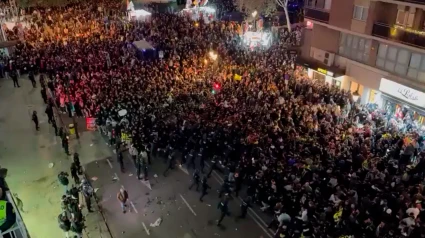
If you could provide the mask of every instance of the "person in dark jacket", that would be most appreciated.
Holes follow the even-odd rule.
[[[52,123],[52,127],[54,128],[55,132],[55,136],[58,136],[59,135],[58,130],[58,128],[55,120],[53,118]]]
[[[65,191],[65,195],[67,193],[69,182],[68,175],[69,177],[68,173],[61,171],[58,175],[58,179],[61,185],[64,186]]]
[[[12,70],[10,73],[10,77],[12,78],[14,85],[15,89],[16,87],[20,88],[20,86],[18,80],[18,76],[16,72],[16,70]]]
[[[245,218],[248,211],[248,208],[251,207],[252,198],[253,197],[250,196],[246,197],[246,198],[242,200],[241,209],[241,213],[239,217],[241,218]]]
[[[70,172],[71,170],[71,176],[74,180],[75,184],[79,184],[80,180],[78,174],[78,169],[77,165],[73,162],[72,164],[71,162]]]
[[[45,112],[47,114],[48,118],[48,123],[51,123],[54,119],[53,114],[54,116],[53,109],[52,105],[47,105]]]
[[[34,122],[36,130],[39,131],[39,122],[38,118],[37,113],[36,111],[33,111],[32,117],[32,121]]]
[[[66,237],[68,238],[69,236],[69,232],[71,227],[71,223],[68,218],[65,211],[60,214],[59,213],[58,220],[59,226],[64,232]]]
[[[36,83],[34,73],[33,71],[30,71],[28,76],[30,81],[31,81],[33,88],[36,88]]]
[[[207,190],[211,188],[207,183],[207,179],[205,177],[202,179],[201,190],[201,194],[200,201],[203,202],[203,197],[208,194]]]
[[[62,137],[62,145],[65,151],[66,155],[70,155],[69,150],[69,141],[68,136],[64,133]]]
[[[226,215],[229,215],[228,204],[228,196],[226,196],[223,200],[219,202],[218,207],[218,208],[220,211],[220,217],[218,221],[217,222],[217,226],[220,226],[222,221]]]
[[[200,190],[199,189],[200,182],[200,178],[199,171],[196,169],[193,174],[192,178],[192,182],[190,186],[189,185],[189,189],[190,191],[192,187],[196,185],[196,191]]]
[[[226,194],[230,193],[231,189],[231,185],[230,182],[226,181],[225,181],[222,185],[219,192],[219,198],[221,198],[223,194]]]
[[[210,169],[207,175],[208,179],[210,177],[213,171],[218,169],[217,162],[218,164],[218,158],[215,154],[212,160],[211,159],[211,164]]]
[[[45,87],[42,87],[41,91],[41,95],[44,102],[46,105],[48,103],[47,98],[47,92]]]

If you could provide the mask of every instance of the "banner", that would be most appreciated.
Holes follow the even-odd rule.
[[[86,129],[90,131],[92,131],[96,130],[96,118],[86,118]]]

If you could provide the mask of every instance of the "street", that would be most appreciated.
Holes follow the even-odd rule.
[[[272,237],[272,232],[266,228],[267,219],[261,214],[250,212],[246,219],[238,219],[240,212],[240,198],[234,198],[229,202],[231,215],[224,219],[221,227],[216,226],[216,221],[219,217],[218,202],[218,191],[223,176],[215,172],[207,182],[212,188],[204,198],[204,203],[199,201],[200,193],[193,188],[189,191],[191,175],[187,170],[177,167],[168,173],[167,178],[162,175],[166,167],[165,163],[159,159],[153,159],[153,164],[149,169],[149,183],[137,179],[135,167],[127,152],[124,157],[125,174],[120,170],[116,155],[99,133],[86,131],[80,133],[80,140],[72,139],[70,145],[71,153],[78,152],[88,178],[97,192],[100,210],[94,205],[95,213],[89,213],[86,219],[85,237],[109,237],[108,228],[114,238],[151,237],[159,238],[164,237],[188,238],[193,237],[236,237],[263,238]],[[53,128],[48,124],[44,113],[45,107],[40,95],[39,88],[33,90],[27,78],[20,79],[21,88],[14,88],[11,80],[0,79],[0,109],[2,113],[0,117],[0,157],[3,167],[10,169],[7,181],[12,192],[18,194],[24,205],[22,215],[32,238],[55,238],[64,236],[57,223],[57,217],[60,212],[60,199],[63,192],[57,180],[57,174],[61,171],[69,171],[71,157],[66,156],[62,149],[59,138],[54,136]],[[128,212],[124,214],[116,197],[121,186],[129,192]],[[30,116],[34,109],[38,112],[41,130],[36,132]],[[159,226],[151,227],[159,218],[163,219]],[[48,167],[49,163],[54,163],[53,169]],[[104,215],[107,225],[103,222]],[[43,220],[39,218],[43,213]],[[87,209],[83,208],[85,214]]]

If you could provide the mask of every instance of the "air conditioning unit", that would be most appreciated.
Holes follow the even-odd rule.
[[[332,66],[334,62],[335,56],[335,54],[312,47],[310,52],[310,56],[316,60],[317,60],[323,63],[328,66]]]

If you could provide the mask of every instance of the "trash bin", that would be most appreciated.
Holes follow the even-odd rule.
[[[69,124],[69,133],[70,135],[74,135],[75,133],[75,129],[74,124]]]

